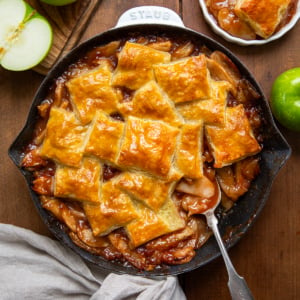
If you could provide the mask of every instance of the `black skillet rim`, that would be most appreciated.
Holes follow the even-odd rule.
[[[209,37],[190,29],[169,25],[145,24],[141,25],[132,25],[111,29],[95,36],[76,47],[70,52],[52,68],[41,84],[35,96],[25,125],[10,147],[8,153],[11,159],[25,177],[31,197],[38,212],[46,225],[58,240],[81,256],[85,260],[101,268],[117,273],[139,275],[150,277],[157,276],[176,275],[191,271],[205,265],[220,256],[220,252],[216,242],[212,237],[205,245],[196,251],[196,256],[188,263],[182,265],[166,266],[150,271],[142,271],[130,266],[124,266],[117,262],[110,262],[101,257],[92,254],[80,248],[74,244],[57,220],[41,206],[38,196],[31,188],[31,173],[21,168],[22,151],[29,140],[37,117],[37,111],[36,107],[46,96],[48,90],[56,78],[63,73],[67,66],[79,59],[87,50],[97,46],[104,45],[112,41],[138,34],[163,34],[171,36],[183,36],[202,43],[212,50],[219,50],[226,54],[236,65],[244,77],[248,79],[261,95],[263,100],[261,104],[266,123],[264,127],[265,138],[264,147],[261,154],[261,175],[253,181],[249,190],[227,214],[220,219],[219,224],[220,234],[224,234],[230,227],[232,233],[225,243],[226,248],[230,248],[238,242],[256,220],[268,199],[273,181],[279,171],[291,154],[291,148],[276,126],[269,107],[268,102],[256,80],[242,62],[229,50]]]

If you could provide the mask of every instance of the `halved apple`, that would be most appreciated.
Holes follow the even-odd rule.
[[[40,63],[46,56],[51,48],[53,35],[51,26],[48,21],[35,10],[25,2],[22,0],[0,0],[0,65],[7,70],[20,71],[29,69]]]

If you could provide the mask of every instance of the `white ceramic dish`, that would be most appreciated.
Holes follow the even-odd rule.
[[[243,46],[258,45],[262,45],[270,42],[280,38],[295,26],[297,22],[300,18],[300,4],[298,0],[298,3],[297,8],[295,14],[292,18],[289,23],[288,23],[276,33],[269,38],[268,39],[258,40],[247,40],[236,37],[235,37],[231,35],[220,27],[215,19],[209,12],[206,5],[205,0],[199,0],[200,5],[203,13],[203,15],[206,21],[211,27],[214,32],[222,37],[226,40],[230,42],[238,44]]]

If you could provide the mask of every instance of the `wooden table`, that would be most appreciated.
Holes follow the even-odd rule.
[[[236,246],[229,252],[237,271],[245,277],[256,299],[272,300],[283,299],[300,299],[300,205],[299,201],[300,189],[300,133],[292,132],[281,128],[293,151],[292,156],[280,172],[275,181],[268,201],[256,223]],[[300,65],[300,24],[279,40],[264,46],[243,47],[229,43],[214,34],[203,19],[198,0],[102,0],[82,38],[82,40],[113,27],[121,13],[132,7],[142,5],[161,5],[172,9],[180,14],[186,26],[210,36],[223,44],[231,50],[245,63],[261,85],[265,94],[269,98],[271,85],[276,76],[285,70]],[[0,222],[13,224],[30,229],[38,233],[46,235],[51,235],[38,215],[29,196],[25,182],[22,176],[7,156],[7,149],[24,124],[33,96],[44,77],[32,71],[20,72],[10,72],[0,68],[0,97],[1,127],[0,186],[1,190],[0,211]],[[230,298],[227,286],[227,274],[221,258],[202,268],[180,276],[180,281],[188,299],[224,300]]]

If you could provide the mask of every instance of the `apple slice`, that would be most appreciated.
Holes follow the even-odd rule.
[[[16,71],[20,71],[29,69],[35,66],[45,58],[51,48],[52,42],[52,29],[48,21],[25,2],[22,0],[0,0],[0,64],[6,69]]]

